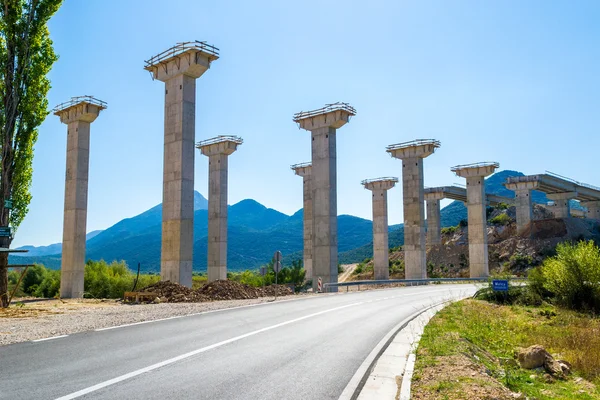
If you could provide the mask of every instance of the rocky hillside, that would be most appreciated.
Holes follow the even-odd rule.
[[[565,241],[594,240],[600,243],[600,222],[577,218],[554,219],[551,212],[541,205],[534,205],[534,219],[528,231],[518,235],[516,233],[515,208],[499,209],[488,209],[488,223],[489,259],[490,273],[508,273],[520,275],[529,269],[540,264],[544,258],[553,255],[557,244]],[[468,226],[459,226],[442,229],[442,245],[428,246],[427,255],[428,277],[469,277]],[[403,252],[399,249],[390,252],[390,259],[392,278],[404,279]],[[362,272],[354,276],[354,280],[372,279],[372,260],[362,268]]]

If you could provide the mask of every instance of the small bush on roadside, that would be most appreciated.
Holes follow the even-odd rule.
[[[510,224],[512,220],[511,219],[508,215],[508,214],[503,213],[498,215],[491,219],[490,218],[490,223],[494,225],[497,225],[506,226]]]
[[[582,241],[576,244],[565,242],[557,245],[557,255],[546,259],[543,263],[541,270],[543,283],[543,288],[552,294],[557,303],[569,308],[600,313],[600,249],[591,241]]]
[[[468,226],[468,221],[467,219],[463,219],[459,222],[458,226],[459,228],[463,228]]]
[[[498,304],[509,305],[538,306],[543,305],[543,299],[539,294],[532,290],[527,286],[516,286],[510,285],[509,290],[505,292],[499,291],[494,291],[491,286],[478,291],[474,297],[474,298]]]

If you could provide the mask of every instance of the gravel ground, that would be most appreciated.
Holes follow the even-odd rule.
[[[87,331],[102,328],[132,323],[186,315],[208,311],[264,303],[274,301],[273,296],[255,299],[243,300],[217,301],[205,303],[179,303],[145,304],[131,305],[112,300],[48,300],[15,305],[6,310],[0,309],[0,345],[4,345]],[[311,295],[304,294],[278,298],[279,301],[304,298]]]

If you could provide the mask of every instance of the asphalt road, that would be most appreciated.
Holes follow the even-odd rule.
[[[475,291],[474,285],[431,285],[426,286],[325,295],[179,318],[100,331],[91,331],[46,341],[22,343],[0,347],[0,399],[296,399],[337,399],[363,361],[382,338],[399,322],[417,311],[440,301],[472,295]]]

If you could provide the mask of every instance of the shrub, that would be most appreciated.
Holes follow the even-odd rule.
[[[490,223],[494,225],[500,225],[505,226],[510,224],[512,220],[511,219],[508,215],[508,214],[503,213],[498,215],[490,220]]]
[[[600,249],[591,241],[582,241],[576,244],[565,242],[557,245],[557,255],[546,259],[542,264],[543,287],[552,294],[558,303],[571,309],[600,312]]]
[[[405,265],[403,260],[397,260],[395,261],[390,261],[389,266],[389,274],[392,275],[403,274],[405,270]]]
[[[531,256],[518,253],[516,253],[511,256],[509,260],[504,266],[510,271],[524,271],[534,266],[534,260]]]
[[[467,219],[464,219],[460,220],[460,221],[458,225],[459,228],[463,228],[468,226],[468,221]]]
[[[446,227],[441,229],[441,234],[446,235],[451,235],[455,233],[457,229],[457,226],[453,226],[451,227]]]

